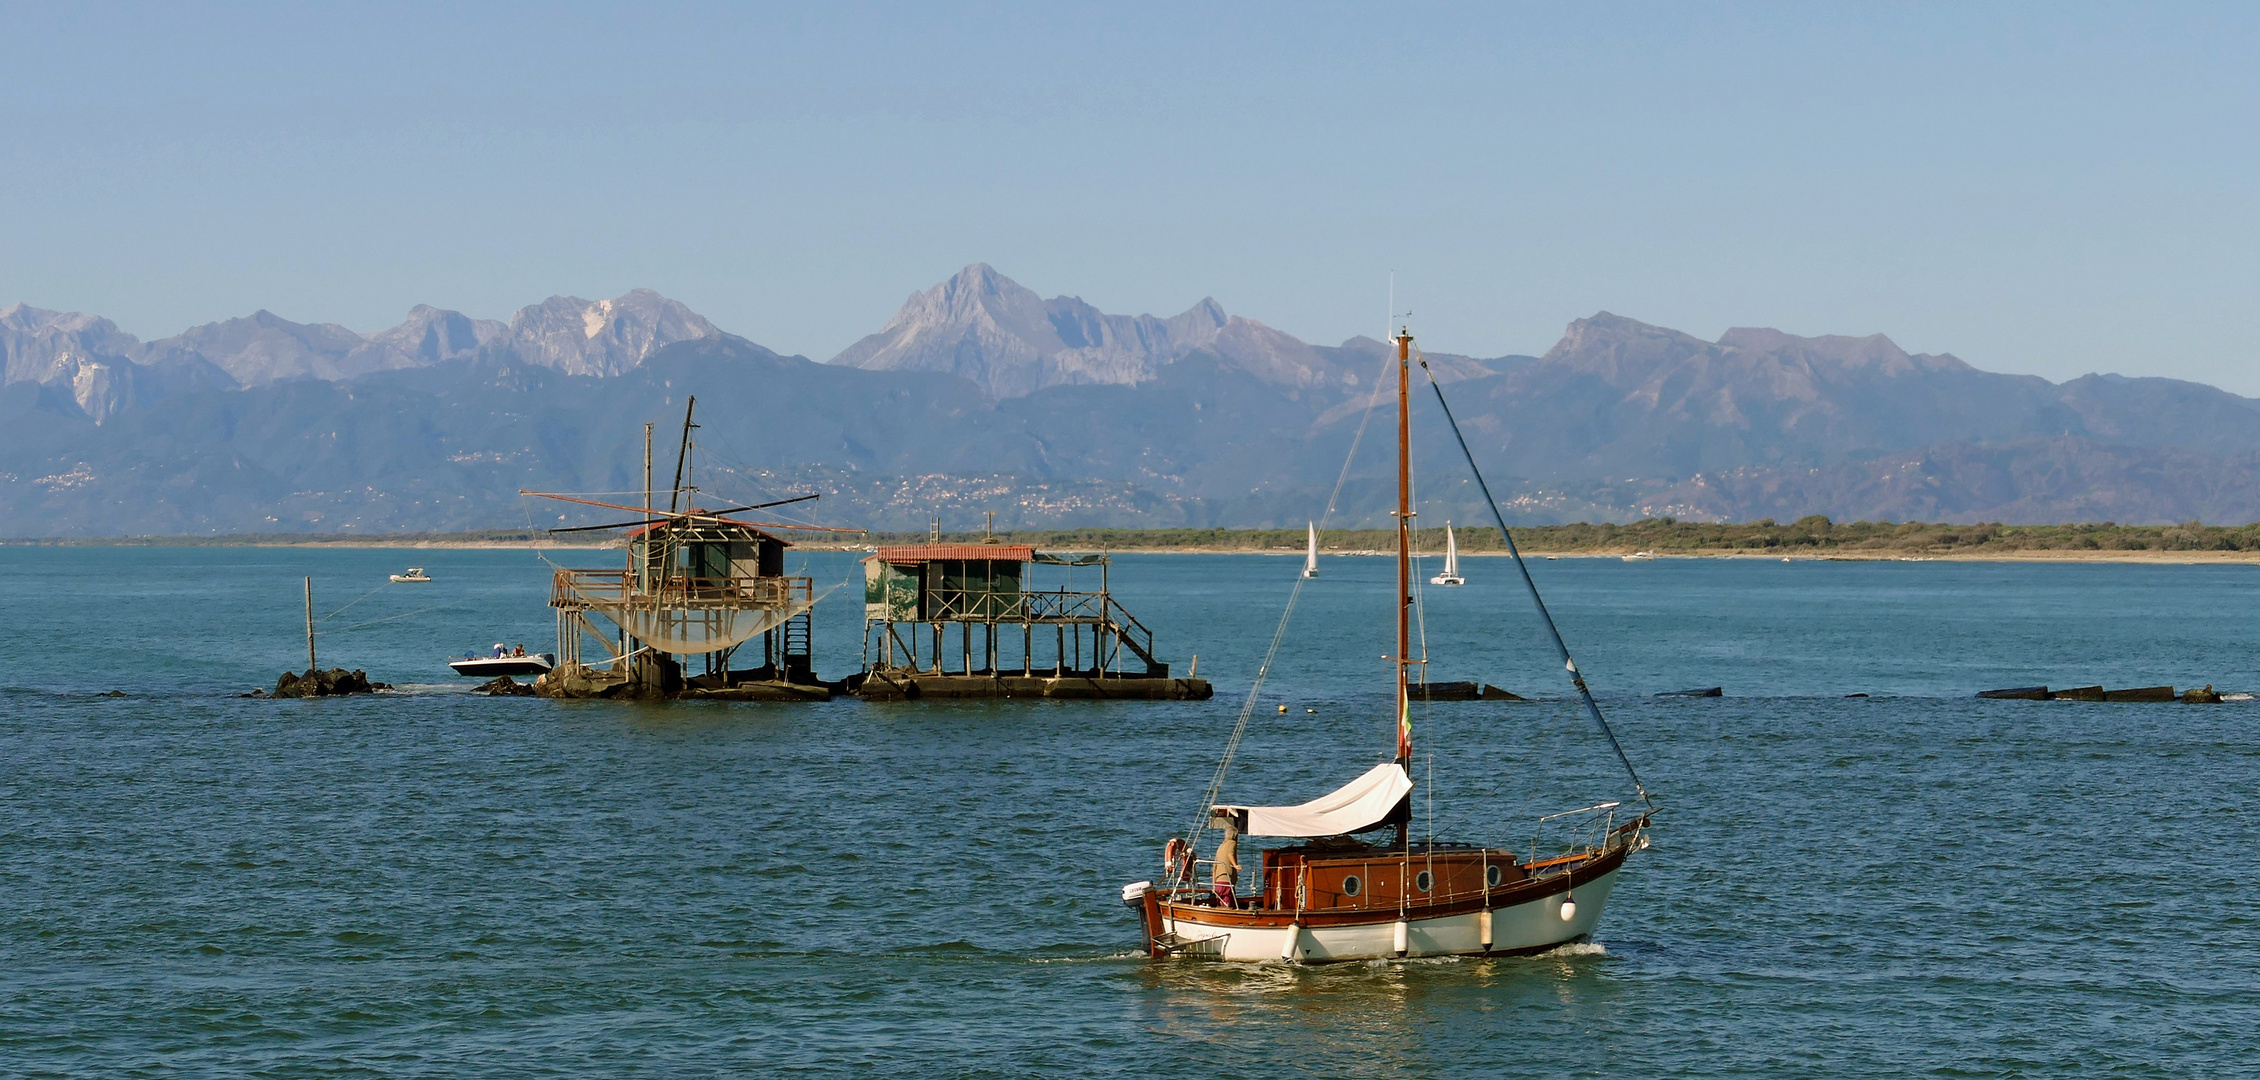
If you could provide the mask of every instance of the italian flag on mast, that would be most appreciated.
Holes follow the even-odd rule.
[[[1412,729],[1409,705],[1409,694],[1404,686],[1400,683],[1399,694],[1399,720],[1397,756],[1400,761],[1409,761],[1411,753],[1411,735]]]

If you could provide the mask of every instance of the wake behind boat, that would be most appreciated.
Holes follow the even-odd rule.
[[[1239,961],[1320,962],[1441,955],[1530,953],[1585,939],[1596,929],[1620,869],[1633,852],[1646,849],[1654,805],[1613,736],[1553,624],[1478,470],[1475,477],[1587,711],[1617,751],[1643,807],[1607,801],[1540,818],[1536,826],[1557,845],[1543,853],[1534,841],[1527,857],[1503,846],[1411,840],[1413,744],[1411,670],[1426,659],[1412,657],[1411,494],[1409,439],[1410,335],[1398,333],[1398,548],[1397,552],[1394,755],[1329,794],[1292,806],[1252,806],[1219,801],[1264,680],[1260,669],[1188,838],[1170,838],[1163,851],[1164,878],[1124,886],[1122,901],[1139,914],[1148,955]],[[1238,849],[1244,836],[1299,841],[1260,852],[1258,881],[1243,893]],[[1199,844],[1210,828],[1223,833],[1206,860],[1199,857]],[[1457,437],[1458,428],[1431,373],[1429,381]],[[1379,843],[1362,837],[1383,830],[1391,833]],[[1284,635],[1288,618],[1283,616],[1273,650]],[[1197,883],[1205,866],[1210,884]]]

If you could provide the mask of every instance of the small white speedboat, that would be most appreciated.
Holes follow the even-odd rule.
[[[448,666],[460,676],[491,678],[497,676],[543,675],[554,667],[554,656],[550,654],[526,654],[497,656],[471,656],[450,662]]]
[[[390,581],[394,583],[430,583],[433,579],[420,567],[410,567],[405,574],[389,574]]]

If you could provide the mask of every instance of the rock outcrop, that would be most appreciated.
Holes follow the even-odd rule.
[[[297,698],[335,696],[371,693],[379,689],[390,689],[387,684],[371,682],[363,671],[335,668],[326,670],[310,670],[304,674],[283,672],[270,696],[278,698]]]
[[[490,696],[536,696],[536,689],[531,685],[518,683],[508,676],[500,676],[475,688],[472,692],[486,694]]]

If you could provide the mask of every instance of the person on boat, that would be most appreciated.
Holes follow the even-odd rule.
[[[513,658],[522,658],[526,656],[525,648],[522,643],[515,645],[511,654]]]
[[[1236,815],[1224,814],[1224,836],[1215,851],[1212,863],[1212,888],[1219,905],[1226,908],[1236,908],[1235,888],[1241,869],[1237,856],[1239,833]]]
[[[493,658],[505,658],[507,655],[507,648],[504,643],[497,642],[493,646]]]

